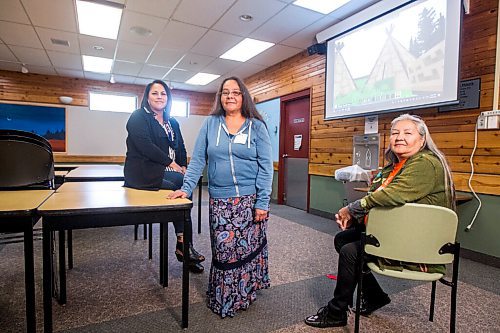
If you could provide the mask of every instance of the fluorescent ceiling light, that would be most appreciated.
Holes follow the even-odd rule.
[[[297,0],[292,4],[299,6],[318,12],[324,14],[328,14],[350,1],[351,0]]]
[[[187,81],[185,83],[193,85],[205,85],[220,77],[220,75],[204,73],[198,73],[192,77]]]
[[[248,38],[245,39],[229,50],[219,57],[220,58],[237,61],[244,62],[250,59],[258,54],[275,45],[274,43],[266,42]]]
[[[113,59],[98,57],[83,55],[82,56],[84,71],[87,71],[101,73],[110,73],[113,61]]]
[[[122,15],[123,5],[107,1],[98,1],[94,2],[81,0],[76,0],[79,29],[79,32],[82,34],[105,38],[112,39],[117,39],[118,32]]]

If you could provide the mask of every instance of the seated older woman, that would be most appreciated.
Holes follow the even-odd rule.
[[[359,273],[356,268],[356,263],[360,248],[360,240],[361,234],[364,230],[366,217],[370,209],[374,207],[384,207],[399,206],[409,202],[434,205],[455,209],[454,191],[451,173],[443,154],[436,147],[424,122],[420,117],[407,114],[403,114],[392,121],[389,146],[385,154],[389,164],[380,171],[375,177],[369,192],[366,196],[340,209],[336,215],[336,221],[342,230],[336,235],[334,243],[339,256],[337,283],[334,292],[334,298],[325,306],[319,309],[316,315],[309,316],[304,320],[307,325],[322,328],[343,326],[347,325],[347,315],[348,307],[352,305],[353,294],[355,289]],[[366,316],[390,302],[390,298],[382,289],[372,274],[369,273],[363,276],[361,314]],[[444,271],[444,266],[436,265],[413,265],[405,263],[393,263],[386,260],[385,265],[390,269],[392,264],[403,265],[408,269],[418,269],[425,266],[426,270]]]

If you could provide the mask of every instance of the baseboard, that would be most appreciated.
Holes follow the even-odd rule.
[[[460,257],[472,260],[483,264],[497,268],[500,268],[500,258],[486,254],[471,250],[463,248],[461,248],[460,251]]]
[[[334,219],[335,214],[333,213],[323,211],[311,208],[309,209],[309,213],[314,215],[330,219]]]

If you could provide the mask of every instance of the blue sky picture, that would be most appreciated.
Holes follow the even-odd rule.
[[[27,105],[9,104],[4,104],[0,103],[0,129],[15,129],[33,132],[46,138],[47,139],[54,139],[65,140],[65,108]]]

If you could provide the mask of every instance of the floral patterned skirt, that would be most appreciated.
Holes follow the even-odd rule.
[[[223,318],[227,316],[233,317],[238,310],[247,308],[256,298],[256,291],[270,287],[268,268],[268,251],[266,233],[268,221],[254,222],[254,206],[256,194],[237,198],[219,199],[210,198],[209,215],[212,255],[212,265],[210,270],[209,283],[207,294],[207,305],[213,312],[218,314]]]

